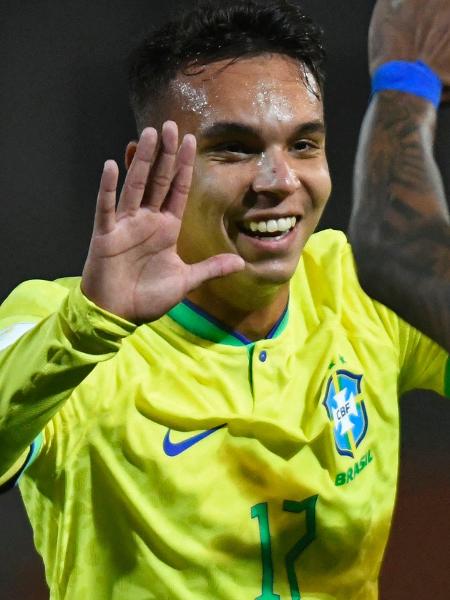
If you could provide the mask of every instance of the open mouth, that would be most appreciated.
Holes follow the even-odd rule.
[[[242,222],[237,226],[241,232],[251,237],[260,238],[270,238],[276,240],[286,237],[295,227],[300,217],[292,216],[283,218],[254,221],[248,221]]]

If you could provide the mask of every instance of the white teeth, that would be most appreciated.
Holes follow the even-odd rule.
[[[263,233],[267,231],[267,222],[262,221],[257,224],[258,230],[259,232]]]
[[[267,223],[267,231],[272,233],[278,230],[278,222],[275,220],[269,220]]]
[[[261,221],[257,222],[253,221],[243,224],[244,228],[253,232],[258,232],[263,233],[267,232],[271,233],[280,232],[282,233],[287,231],[295,226],[297,219],[295,216],[284,218],[272,219],[265,221]]]

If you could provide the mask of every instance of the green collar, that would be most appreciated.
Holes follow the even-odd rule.
[[[238,332],[233,331],[223,323],[216,319],[188,300],[184,300],[183,302],[177,305],[168,312],[168,316],[184,328],[199,337],[217,343],[233,346],[247,346],[254,343]],[[287,325],[288,319],[288,308],[286,308],[278,321],[265,337],[267,339],[277,337],[283,332]]]

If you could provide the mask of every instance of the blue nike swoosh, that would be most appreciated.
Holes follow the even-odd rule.
[[[200,433],[193,436],[184,440],[175,443],[170,440],[170,433],[171,429],[168,430],[165,436],[163,443],[163,449],[167,456],[171,457],[176,456],[180,454],[189,448],[210,435],[219,429],[224,427],[227,424],[223,424],[213,428]]]

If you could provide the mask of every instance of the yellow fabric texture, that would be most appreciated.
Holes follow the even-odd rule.
[[[11,467],[4,473],[0,475],[0,487],[7,483],[10,480],[25,466],[29,452],[28,448]]]
[[[362,292],[357,281],[351,252],[343,234],[327,230],[313,236],[307,244],[291,287],[288,325],[278,337],[257,341],[250,353],[246,347],[219,344],[195,336],[168,316],[137,328],[97,308],[82,296],[76,278],[50,282],[29,282],[16,289],[0,310],[0,329],[29,320],[41,322],[0,354],[0,439],[4,472],[42,429],[44,442],[40,454],[21,480],[20,487],[33,530],[36,546],[44,560],[52,600],[232,600],[373,600],[378,597],[377,579],[390,525],[396,490],[398,450],[398,394],[417,386],[443,393],[447,353]],[[180,443],[220,425],[218,429],[180,451]],[[163,448],[174,448],[176,455],[168,456]]]

